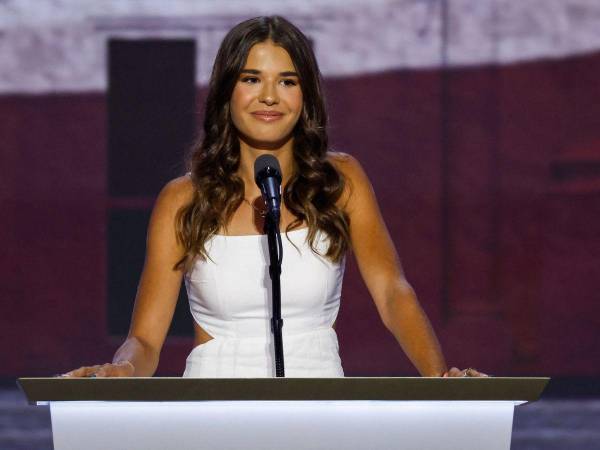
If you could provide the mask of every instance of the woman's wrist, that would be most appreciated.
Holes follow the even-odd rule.
[[[113,364],[120,366],[124,368],[130,369],[131,373],[133,374],[135,371],[135,367],[132,362],[126,359],[119,359],[121,360],[114,361]]]

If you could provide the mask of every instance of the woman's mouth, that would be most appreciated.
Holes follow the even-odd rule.
[[[262,110],[260,111],[255,111],[251,113],[256,119],[267,122],[272,122],[280,119],[283,117],[283,113],[276,111],[272,111]]]

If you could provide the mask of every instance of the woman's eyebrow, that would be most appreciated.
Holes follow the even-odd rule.
[[[260,74],[261,72],[260,70],[252,69],[244,69],[240,71],[242,72],[240,73],[244,73],[256,75]],[[293,76],[298,77],[298,76],[297,72],[293,71],[285,71],[278,74],[281,76]]]

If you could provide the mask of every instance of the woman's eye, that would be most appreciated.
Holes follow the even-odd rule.
[[[280,82],[285,86],[296,86],[297,84],[297,82],[295,80],[291,79],[284,79]]]
[[[259,81],[257,77],[243,77],[241,80],[243,83],[254,84],[258,82]]]

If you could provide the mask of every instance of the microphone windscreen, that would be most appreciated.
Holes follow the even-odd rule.
[[[276,157],[268,154],[259,156],[255,161],[254,166],[254,174],[256,182],[259,183],[259,180],[265,176],[275,176],[281,180],[281,171],[279,163]]]

